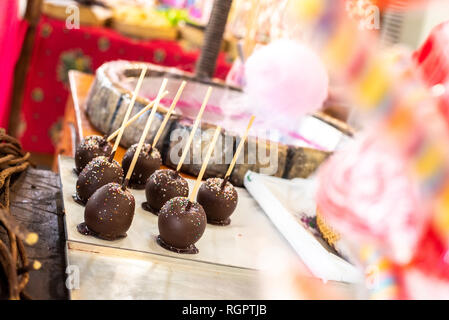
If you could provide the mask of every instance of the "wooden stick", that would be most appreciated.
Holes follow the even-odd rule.
[[[225,179],[229,177],[231,174],[236,163],[238,157],[240,153],[244,146],[245,140],[246,142],[247,137],[255,119],[255,116],[252,116],[249,122],[244,135],[242,137],[232,160],[230,166],[229,166],[225,176]]]
[[[83,138],[83,132],[81,120],[80,106],[78,98],[78,94],[77,89],[75,84],[76,82],[74,76],[73,70],[70,70],[68,73],[70,88],[74,106],[76,121],[76,130],[78,134],[77,137],[76,144],[78,145],[81,141]]]
[[[125,129],[135,121],[146,112],[150,110],[154,105],[155,101],[150,102],[145,108],[140,111],[127,122],[125,126]],[[107,140],[109,142],[113,140],[119,133],[121,129],[122,128],[119,128],[108,137]],[[168,91],[165,91],[162,96],[163,99],[168,93]]]
[[[244,39],[244,45],[243,49],[244,49],[245,58],[248,58],[252,53],[254,49],[256,43],[255,34],[257,26],[257,17],[259,16],[260,6],[258,1],[256,0],[252,0],[251,3],[251,7],[250,11],[249,18],[246,25],[246,31]]]
[[[187,83],[186,81],[182,81],[182,82],[172,103],[155,137],[153,141],[152,147],[155,148],[157,143],[160,138],[167,123],[178,102]]]
[[[201,168],[200,172],[195,183],[194,189],[193,190],[190,196],[189,200],[192,202],[196,199],[196,196],[202,180],[204,174],[211,156],[213,151],[215,147],[216,142],[221,131],[221,127],[219,126],[218,126],[215,131],[214,135],[212,139],[208,150],[204,161]]]
[[[154,117],[159,105],[163,92],[164,92],[167,85],[168,79],[164,79],[163,81],[151,113],[147,121],[139,142],[136,149],[135,153],[129,168],[125,179],[124,182],[123,188],[125,189],[129,180],[130,180],[133,171],[147,135]]]
[[[204,111],[207,105],[207,104],[212,92],[212,87],[209,86],[201,107],[194,124],[187,143],[185,147],[184,148],[181,158],[178,164],[177,169],[176,171],[179,172],[190,148],[190,146],[201,119]]]
[[[118,147],[123,134],[124,130],[132,109],[133,108],[139,92],[143,82],[145,75],[147,71],[147,67],[145,66],[142,70],[138,82],[134,91],[133,94],[131,101],[125,114],[118,136],[116,140],[113,148],[111,154],[114,155]]]

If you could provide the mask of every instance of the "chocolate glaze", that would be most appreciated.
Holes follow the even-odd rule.
[[[73,193],[75,194],[72,194],[72,197],[75,202],[83,206],[85,205],[85,202],[83,201],[79,198],[77,193]]]
[[[85,222],[83,222],[77,225],[77,231],[83,235],[96,237],[100,239],[111,241],[117,240],[118,239],[123,238],[127,236],[126,233],[124,235],[120,235],[116,237],[112,237],[110,238],[106,235],[100,235],[90,230]]]
[[[159,169],[162,163],[161,156],[159,152],[156,148],[152,148],[150,144],[144,144],[140,153],[129,183],[129,186],[134,189],[144,189],[146,184],[147,179],[157,170]],[[126,152],[123,158],[122,162],[122,166],[124,170],[125,176],[129,168],[135,153],[137,146],[137,144],[130,146]]]
[[[104,137],[94,135],[85,137],[77,147],[75,154],[75,171],[78,175],[90,161],[99,156],[106,156],[111,154],[112,148]]]
[[[193,244],[188,247],[184,249],[180,249],[172,246],[163,241],[159,235],[156,240],[159,245],[165,249],[171,251],[181,254],[195,254],[199,253],[199,250]]]
[[[149,202],[143,202],[141,205],[142,209],[146,211],[150,212],[157,216],[158,214],[159,216],[159,210],[157,209],[152,208],[148,203]]]
[[[89,199],[86,204],[84,216],[86,226],[92,234],[100,238],[108,240],[114,240],[126,236],[126,233],[130,227],[133,219],[135,207],[135,201],[134,197],[129,190],[124,190],[120,184],[116,183],[109,183],[96,191]],[[81,233],[80,229],[82,226],[81,224],[78,229]]]
[[[159,212],[158,225],[160,233],[158,243],[165,249],[179,253],[197,253],[198,249],[194,245],[201,237],[205,230],[207,222],[206,215],[201,205],[195,202],[190,202],[188,198],[182,197],[177,197],[166,202]]]
[[[111,182],[120,183],[123,181],[124,172],[119,163],[113,160],[110,162],[108,157],[101,156],[94,159],[85,166],[78,178],[76,188],[76,198],[83,204],[85,204],[95,191],[101,187]]]
[[[207,221],[211,224],[224,226],[230,224],[230,217],[235,210],[238,202],[238,195],[233,185],[229,182],[219,178],[209,178],[201,186],[198,192],[197,199],[198,203],[200,203],[204,209],[207,216]]]
[[[161,170],[156,170],[147,181],[145,191],[147,202],[142,204],[142,208],[155,214],[158,214],[158,212],[166,202],[175,197],[187,197],[189,193],[189,187],[187,181],[176,171],[169,169],[165,169]]]

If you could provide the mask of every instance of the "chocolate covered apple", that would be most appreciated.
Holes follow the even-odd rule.
[[[106,138],[96,135],[85,137],[77,147],[75,154],[75,170],[77,174],[81,173],[81,172],[87,164],[95,158],[99,156],[107,156],[111,153],[112,149],[111,145],[107,142]]]
[[[142,204],[142,207],[146,210],[151,212],[157,214],[166,202],[173,198],[180,197],[187,197],[189,194],[189,187],[187,181],[176,171],[169,169],[164,169],[162,170],[158,170],[153,173],[148,180],[146,185],[145,192],[147,201]]]
[[[159,244],[165,249],[179,253],[189,253],[191,254],[200,252],[194,245],[201,237],[205,230],[207,222],[207,218],[203,208],[199,203],[194,201],[206,168],[222,127],[217,127],[198,176],[190,198],[182,197],[177,197],[170,200],[164,204],[159,213],[158,224],[160,234],[157,239]]]
[[[110,161],[107,157],[101,156],[94,159],[86,165],[79,175],[76,186],[76,193],[73,198],[79,203],[84,205],[96,190],[107,184],[112,182],[119,183],[123,182],[124,175],[123,170],[119,163],[114,160]]]
[[[195,247],[195,243],[201,238],[205,230],[207,222],[206,215],[201,205],[196,202],[191,202],[188,198],[182,197],[178,197],[170,200],[162,207],[159,213],[158,224],[160,234],[158,237],[158,243],[163,247],[171,251],[179,253],[187,253],[191,254],[198,253],[198,249]]]
[[[197,202],[201,204],[205,211],[208,223],[212,224],[225,226],[230,224],[230,217],[237,207],[238,199],[238,194],[233,185],[229,182],[219,178],[209,178],[200,187],[197,198]]]
[[[131,192],[118,183],[109,183],[94,192],[87,202],[84,215],[84,222],[78,225],[78,231],[83,234],[88,235],[93,235],[106,240],[115,240],[126,236],[126,233],[130,227],[134,216],[135,204],[135,200]]]
[[[155,101],[155,105],[147,121],[139,142],[137,146],[126,176],[122,184],[114,183],[109,183],[95,191],[86,204],[84,215],[84,222],[78,225],[78,231],[83,234],[88,235],[93,235],[106,240],[114,240],[125,236],[131,225],[134,216],[135,206],[135,201],[134,197],[127,187],[142,149],[147,134],[149,130],[157,108],[160,102],[163,93],[167,84],[166,78],[163,82],[157,97]],[[110,158],[106,161],[112,161]]]
[[[141,150],[135,166],[134,170],[130,179],[130,187],[136,189],[144,189],[148,179],[155,171],[159,169],[162,163],[160,152],[150,144],[144,144]],[[137,144],[130,147],[126,152],[123,158],[122,162],[122,166],[126,174],[129,168],[133,157],[137,147]]]

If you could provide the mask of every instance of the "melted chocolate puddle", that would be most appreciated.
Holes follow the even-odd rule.
[[[89,229],[85,222],[81,222],[77,227],[78,232],[86,236],[93,236],[100,239],[110,241],[118,240],[119,239],[124,238],[128,235],[127,234],[116,236],[103,235],[95,233],[95,232]]]
[[[150,212],[157,216],[159,215],[159,210],[153,208],[147,203],[149,202],[143,202],[141,206],[143,210]]]
[[[215,220],[207,219],[207,223],[208,223],[212,225],[222,226],[226,226],[230,225],[231,221],[230,217],[229,219],[228,217],[227,219],[220,221]]]
[[[84,206],[87,204],[84,202],[79,198],[77,193],[76,193],[72,195],[73,200],[77,203],[83,206]]]
[[[199,250],[193,244],[191,245],[187,248],[182,249],[176,248],[168,244],[162,240],[160,236],[158,236],[157,239],[157,243],[162,247],[167,250],[180,254],[195,254],[199,253]]]

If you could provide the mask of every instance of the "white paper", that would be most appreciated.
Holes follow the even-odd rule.
[[[327,250],[298,220],[298,212],[303,212],[308,216],[314,216],[316,206],[314,197],[315,183],[313,180],[296,179],[291,181],[278,178],[270,177],[248,171],[244,180],[244,184],[248,191],[259,204],[272,222],[290,244],[313,275],[325,281],[338,281],[352,283],[359,283],[363,278],[358,269],[343,259]]]

